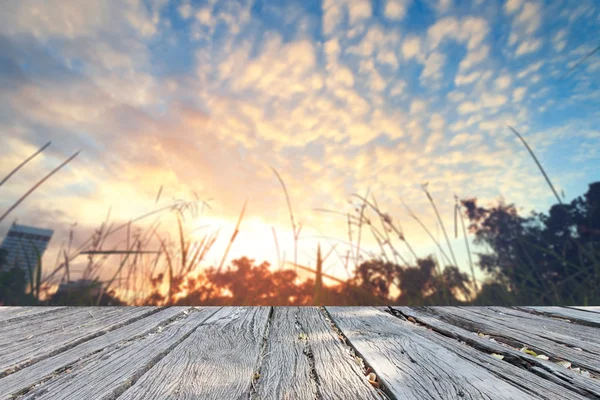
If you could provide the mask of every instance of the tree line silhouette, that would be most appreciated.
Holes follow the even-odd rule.
[[[147,305],[363,305],[388,304],[411,305],[599,305],[600,299],[600,182],[590,183],[588,191],[568,204],[555,204],[545,213],[532,212],[530,216],[521,216],[514,205],[501,202],[491,207],[482,207],[476,199],[464,199],[460,202],[468,223],[468,229],[480,251],[476,252],[476,263],[487,278],[475,292],[471,276],[460,271],[456,265],[441,266],[432,256],[417,259],[415,265],[400,265],[388,260],[373,258],[357,264],[351,279],[331,285],[324,285],[321,252],[318,248],[314,278],[301,280],[296,271],[289,269],[272,270],[267,262],[257,264],[255,260],[244,257],[232,261],[226,269],[208,268],[195,275],[190,274],[177,277],[160,274],[152,278],[152,292],[140,303]],[[0,304],[9,305],[40,304],[31,294],[26,293],[28,285],[24,272],[17,268],[7,269],[5,254],[0,254]],[[125,305],[125,301],[117,297],[115,291],[103,293],[98,303],[88,288],[82,287],[67,293],[56,293],[42,303],[50,305]],[[170,284],[168,294],[161,289],[168,279]]]

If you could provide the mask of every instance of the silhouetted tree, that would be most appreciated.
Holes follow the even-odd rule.
[[[116,297],[115,292],[111,291],[103,293],[98,304],[98,298],[101,288],[101,282],[96,282],[89,284],[86,280],[84,284],[78,284],[77,280],[74,285],[67,290],[60,290],[56,292],[47,300],[47,304],[57,306],[94,306],[98,305],[103,306],[124,306],[128,304]]]
[[[466,209],[466,214],[470,222],[470,230],[475,233],[475,244],[488,246],[489,252],[478,254],[480,268],[487,273],[495,284],[502,285],[517,304],[595,304],[600,302],[600,250],[599,246],[600,240],[598,204],[600,182],[592,183],[584,197],[578,197],[568,204],[557,204],[552,206],[547,215],[540,213],[533,213],[527,218],[519,216],[515,207],[501,203],[493,208],[484,208],[477,206],[476,199],[463,200],[462,204]],[[500,293],[499,287],[491,287],[481,293],[478,302],[490,303],[484,296]]]

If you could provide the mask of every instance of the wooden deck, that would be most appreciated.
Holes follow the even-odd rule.
[[[278,399],[571,399],[600,398],[600,307],[578,308],[542,307],[435,307],[419,308],[397,307],[165,307],[0,307],[0,399]]]

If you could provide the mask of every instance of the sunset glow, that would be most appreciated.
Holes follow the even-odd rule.
[[[0,122],[2,134],[0,179],[47,142],[53,144],[0,188],[2,213],[41,178],[80,148],[81,155],[41,186],[0,224],[0,236],[5,234],[14,220],[56,231],[43,262],[53,265],[75,222],[75,244],[84,242],[108,215],[117,225],[180,200],[209,200],[209,207],[186,220],[185,229],[195,241],[220,228],[218,239],[202,264],[207,267],[219,265],[246,200],[248,205],[227,259],[245,256],[279,267],[279,261],[293,261],[295,240],[285,193],[271,167],[279,173],[288,191],[296,227],[303,226],[298,239],[298,263],[314,267],[317,243],[326,254],[337,244],[325,264],[324,272],[346,280],[343,258],[349,248],[347,218],[317,209],[354,213],[360,202],[351,194],[374,195],[380,208],[396,220],[419,256],[440,253],[428,236],[402,205],[404,201],[446,248],[443,232],[421,186],[425,182],[446,225],[461,270],[469,271],[462,235],[454,236],[454,195],[490,203],[501,197],[523,209],[545,211],[556,200],[529,154],[507,126],[514,126],[529,142],[557,188],[569,200],[585,192],[600,170],[600,52],[578,63],[599,45],[600,7],[597,1],[533,0],[360,0],[329,1],[196,0],[50,1],[24,0],[5,2],[0,13]],[[165,212],[158,232],[177,241],[178,229],[174,215]],[[372,235],[363,232],[361,249],[380,253]],[[115,236],[114,245],[124,247],[124,229]],[[399,245],[407,261],[415,261],[406,247]],[[146,230],[154,216],[135,225]],[[106,280],[114,270],[114,266],[99,272]],[[86,258],[79,257],[73,269],[82,268]],[[353,241],[358,237],[358,227],[353,226]]]

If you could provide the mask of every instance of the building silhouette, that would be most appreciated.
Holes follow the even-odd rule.
[[[53,230],[37,228],[13,223],[9,231],[0,245],[0,249],[4,249],[7,253],[5,269],[10,269],[14,267],[22,269],[25,273],[26,279],[30,281],[30,270],[32,274],[38,263],[41,259],[49,243],[53,234]]]

